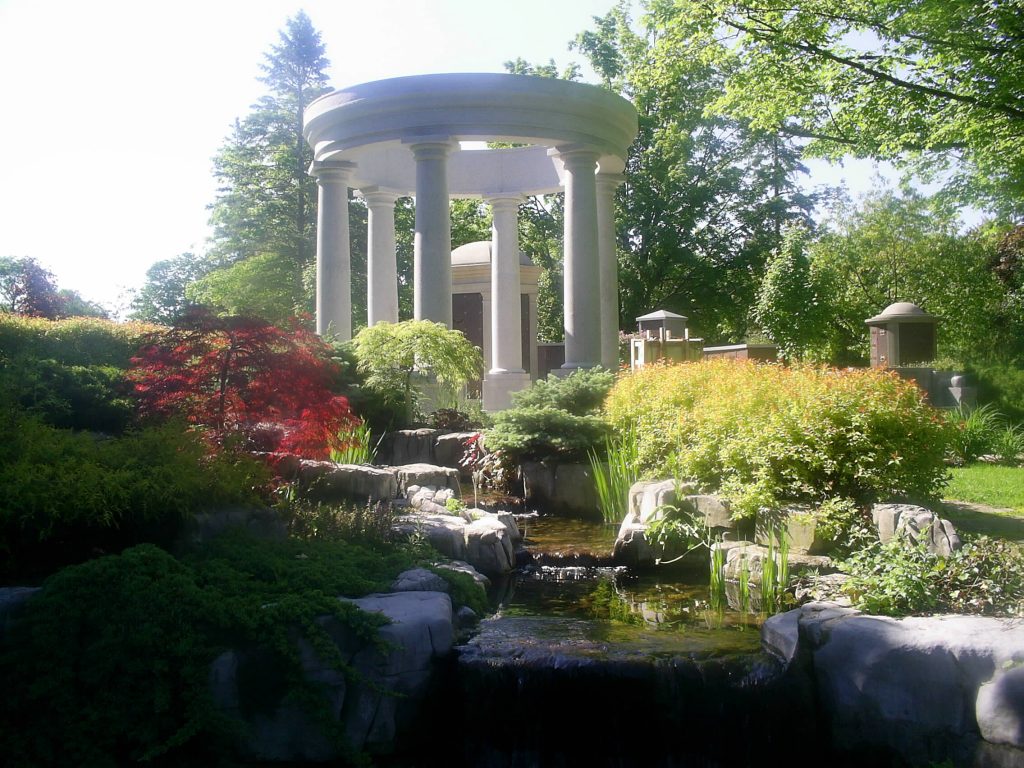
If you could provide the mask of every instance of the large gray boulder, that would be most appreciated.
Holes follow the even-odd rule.
[[[745,568],[750,584],[761,585],[764,565],[769,556],[769,548],[764,546],[745,541],[735,542],[717,542],[712,545],[712,550],[721,549],[725,551],[724,577],[729,581],[740,581],[742,572]],[[826,556],[819,556],[790,552],[787,557],[788,568],[791,575],[802,569],[815,569],[820,573],[833,573],[835,569],[830,558]],[[779,549],[775,548],[773,555],[777,563],[781,562]]]
[[[396,517],[393,527],[396,533],[406,537],[415,536],[424,536],[430,545],[447,557],[457,560],[467,560],[465,531],[466,521],[460,516],[445,514],[415,514]]]
[[[342,465],[327,461],[302,460],[298,474],[299,484],[307,497],[315,501],[331,502],[344,500],[365,503],[380,501],[390,501],[398,495],[398,485],[395,473],[392,469],[365,465]]]
[[[1017,620],[970,616],[907,617],[903,619],[869,616],[828,603],[813,603],[766,620],[761,636],[765,648],[790,664],[794,674],[809,675],[808,683],[815,686],[836,747],[854,750],[887,749],[913,765],[950,760],[956,765],[969,765],[983,753],[986,765],[1006,767],[1024,765],[1024,672],[1024,625]]]
[[[434,447],[434,458],[432,463],[443,466],[459,469],[463,475],[467,474],[469,469],[461,467],[460,463],[465,453],[466,441],[480,433],[474,432],[451,432],[437,435]]]
[[[515,544],[521,540],[521,534],[512,516],[507,513],[493,513],[478,509],[467,509],[458,514],[426,514],[421,511],[415,514],[401,516],[395,520],[394,530],[404,536],[423,535],[435,549],[451,559],[467,561],[475,569],[488,576],[499,576],[510,572],[515,567]]]
[[[600,513],[592,470],[589,464],[526,461],[520,464],[527,504],[531,507],[550,513],[586,517],[599,517]]]
[[[402,465],[418,463],[436,464],[434,448],[440,430],[425,428],[419,429],[399,430],[385,434],[378,450],[378,457],[380,461],[395,465]]]
[[[415,463],[406,465],[396,466],[392,468],[396,475],[398,487],[398,494],[407,498],[409,489],[414,486],[424,487],[429,486],[435,489],[450,489],[456,498],[461,496],[458,470],[426,463]]]
[[[365,641],[332,616],[318,619],[338,649],[342,659],[355,673],[351,678],[321,658],[305,640],[297,641],[303,677],[316,684],[326,699],[326,711],[314,714],[287,698],[287,684],[283,672],[270,663],[274,657],[259,650],[228,650],[212,663],[209,676],[211,694],[216,707],[246,723],[241,750],[245,758],[269,762],[325,762],[341,758],[339,745],[328,735],[320,718],[325,714],[331,722],[341,724],[350,748],[380,752],[392,750],[397,734],[411,722],[423,701],[435,661],[451,652],[454,633],[451,600],[444,592],[413,591],[373,595],[350,601],[364,611],[381,613],[391,621],[378,630],[378,643]]]
[[[872,509],[872,518],[878,529],[880,540],[884,543],[895,537],[903,538],[913,545],[924,542],[931,553],[946,556],[960,548],[961,542],[951,522],[940,517],[925,507],[907,504],[889,504],[873,504]]]
[[[497,576],[511,572],[515,566],[515,553],[512,534],[505,523],[497,516],[485,513],[465,526],[466,560],[482,573],[489,576]]]

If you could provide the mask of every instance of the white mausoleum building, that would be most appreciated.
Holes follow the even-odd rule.
[[[367,270],[368,324],[398,321],[398,295],[394,221],[395,199],[410,195],[415,198],[414,279],[414,317],[452,325],[452,274],[449,199],[454,197],[483,198],[493,210],[489,303],[489,367],[484,378],[484,407],[490,411],[507,407],[510,393],[529,385],[523,359],[518,208],[525,196],[565,191],[564,271],[565,369],[616,366],[618,334],[617,267],[615,252],[614,191],[621,181],[627,150],[637,132],[637,113],[629,101],[599,87],[560,80],[505,74],[440,74],[388,79],[337,90],[314,101],[305,112],[304,134],[315,154],[310,171],[319,184],[317,252],[317,332],[351,338],[351,323],[348,191],[356,188],[365,199],[369,214]],[[459,142],[499,142],[526,145],[500,149],[463,149]]]

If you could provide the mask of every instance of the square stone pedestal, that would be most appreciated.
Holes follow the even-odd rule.
[[[495,372],[491,371],[486,374],[483,381],[483,410],[489,412],[504,410],[511,406],[511,393],[525,389],[531,385],[531,378],[529,374],[524,372]]]

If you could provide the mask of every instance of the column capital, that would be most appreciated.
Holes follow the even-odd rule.
[[[600,152],[592,147],[578,144],[558,145],[551,153],[559,158],[565,166],[575,169],[581,169],[588,166],[593,170],[601,156]]]
[[[609,189],[613,190],[626,181],[625,175],[617,173],[597,173],[595,179],[599,189]]]
[[[513,208],[517,210],[519,205],[525,200],[525,196],[518,194],[495,194],[484,198],[487,203],[495,210]]]
[[[409,146],[416,161],[427,160],[445,160],[451,152],[459,146],[450,137],[440,136],[430,136],[411,140],[405,139],[402,143]]]
[[[392,190],[379,187],[366,187],[359,190],[360,193],[368,207],[394,206],[398,198],[402,196],[399,192]]]
[[[314,160],[309,167],[308,171],[309,175],[314,176],[319,184],[330,183],[347,183],[350,177],[352,171],[356,168],[356,164],[348,161],[324,161]]]

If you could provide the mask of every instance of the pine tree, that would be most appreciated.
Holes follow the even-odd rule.
[[[315,99],[328,91],[326,69],[329,65],[320,35],[302,10],[287,22],[278,42],[265,56],[260,79],[270,90],[253,106],[251,113],[238,121],[214,159],[215,174],[220,184],[216,201],[211,206],[214,232],[210,258],[214,268],[226,268],[258,255],[276,266],[273,274],[268,276],[266,290],[274,292],[282,259],[296,276],[290,285],[302,284],[302,275],[315,258],[316,182],[306,173],[313,156],[302,135],[304,109]]]

